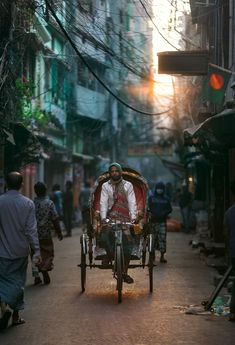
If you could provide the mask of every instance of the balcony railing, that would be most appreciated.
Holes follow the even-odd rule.
[[[106,121],[108,113],[107,109],[108,103],[108,99],[107,95],[82,87],[84,86],[77,85],[77,91],[76,95],[77,101],[77,114],[80,115],[92,118],[97,120]]]

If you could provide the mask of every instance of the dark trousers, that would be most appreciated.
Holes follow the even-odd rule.
[[[73,216],[72,210],[65,210],[64,213],[63,218],[66,231],[67,234],[70,235],[71,235],[72,229],[72,214]]]
[[[115,236],[113,231],[107,227],[102,230],[99,239],[99,243],[101,247],[105,249],[107,256],[110,260],[113,260],[114,256],[115,248]],[[134,243],[134,239],[130,233],[129,229],[127,235],[124,231],[123,234],[122,241],[123,245],[124,261],[124,270],[126,274],[128,269],[128,268]]]
[[[184,232],[186,232],[186,233],[190,231],[190,215],[191,211],[190,207],[186,206],[186,207],[181,208],[182,221],[183,221]]]
[[[162,254],[166,253],[166,243],[167,233],[166,222],[155,222],[157,223],[152,223],[152,227],[155,240],[154,246],[155,244],[155,249],[160,251],[161,255]]]
[[[89,207],[85,207],[83,208],[82,209],[82,221],[83,225],[87,225],[87,227],[90,223],[90,209]]]

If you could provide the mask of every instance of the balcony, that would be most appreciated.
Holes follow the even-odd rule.
[[[91,90],[80,85],[77,85],[76,99],[77,103],[77,113],[78,115],[88,117],[97,120],[103,121],[107,121],[108,111],[107,112],[108,99],[107,95]]]
[[[42,109],[46,111],[46,112],[50,112],[60,121],[61,125],[65,128],[66,117],[66,113],[62,108],[55,104],[51,102],[45,101],[43,107],[42,105]]]

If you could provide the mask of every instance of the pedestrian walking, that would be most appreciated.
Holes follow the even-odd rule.
[[[42,283],[39,273],[42,272],[44,284],[50,284],[50,277],[48,272],[53,269],[54,247],[52,237],[52,233],[54,229],[60,241],[64,238],[61,231],[59,219],[60,219],[53,202],[46,194],[47,188],[45,184],[41,182],[37,182],[34,187],[35,192],[37,196],[35,200],[34,199],[39,241],[42,261],[38,267],[38,275],[36,270],[34,270],[35,281],[35,285]]]
[[[193,197],[191,192],[189,192],[187,186],[185,185],[183,186],[182,187],[182,191],[179,196],[179,204],[181,212],[183,223],[184,232],[189,233],[191,226],[192,207],[192,201]]]
[[[66,228],[65,227],[63,220],[63,198],[61,189],[59,184],[54,184],[52,188],[52,195],[51,193],[50,199],[54,202],[56,210],[59,216],[60,222],[60,227],[62,231]]]
[[[71,237],[72,235],[72,228],[73,208],[73,195],[72,186],[73,186],[71,181],[67,181],[66,183],[65,190],[63,194],[63,217],[66,233],[65,237]]]
[[[148,202],[148,207],[150,214],[150,222],[152,226],[153,232],[155,235],[155,249],[160,250],[160,263],[165,263],[168,261],[165,259],[166,247],[167,230],[166,221],[168,216],[172,211],[171,203],[168,198],[164,196],[165,186],[163,182],[158,182],[155,187],[154,195],[149,197]]]
[[[9,321],[12,315],[12,325],[20,325],[26,322],[20,317],[19,312],[24,309],[24,288],[26,280],[26,276],[28,260],[30,249],[34,251],[34,259],[39,265],[41,262],[40,252],[35,213],[35,209],[33,201],[19,193],[23,182],[23,176],[18,172],[11,172],[6,176],[7,192],[0,197],[0,293],[1,309],[0,330],[7,328]]]
[[[57,212],[60,218],[62,218],[63,213],[62,202],[62,191],[60,189],[60,185],[58,184],[54,184],[52,188],[51,200],[53,201]]]
[[[227,239],[229,251],[229,255],[233,269],[234,271],[235,269],[235,204],[234,204],[226,211],[224,217],[224,221],[225,231]],[[232,289],[232,293],[230,305],[230,316],[229,320],[233,322],[235,322],[235,280],[233,283]],[[230,185],[230,189],[233,195],[235,196],[235,180],[233,180]]]

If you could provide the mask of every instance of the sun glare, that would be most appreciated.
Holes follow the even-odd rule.
[[[167,104],[173,93],[172,76],[166,75],[158,74],[158,59],[157,55],[159,52],[176,50],[166,41],[170,42],[168,30],[169,19],[171,14],[171,8],[170,3],[164,0],[153,0],[153,16],[152,16],[154,24],[153,25],[153,53],[154,75],[154,79],[157,81],[154,86],[154,92],[157,102],[161,97],[161,103]],[[157,27],[156,29],[155,24]],[[164,99],[163,101],[162,96]]]

